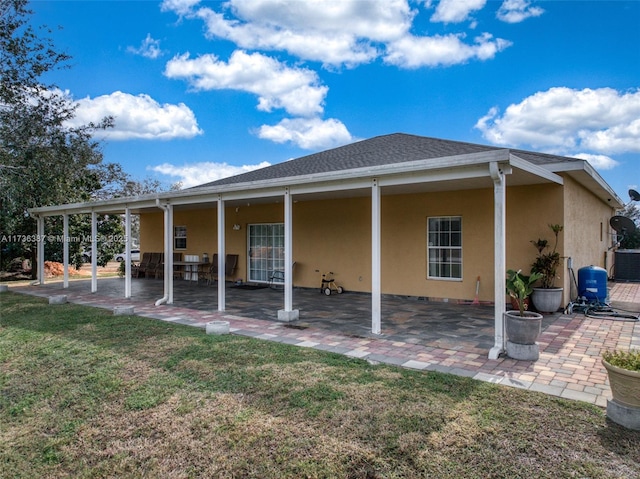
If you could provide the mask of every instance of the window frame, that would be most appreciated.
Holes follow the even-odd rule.
[[[174,250],[187,250],[187,227],[184,225],[179,225],[174,227],[173,236],[173,242]],[[178,246],[178,240],[183,241],[184,246]],[[179,231],[183,231],[184,234],[178,234]]]
[[[247,281],[259,283],[268,283],[273,271],[280,271],[284,270],[284,223],[278,222],[272,223],[252,223],[247,225],[247,243],[249,250],[248,261]]]
[[[430,280],[455,281],[463,281],[463,219],[461,215],[449,215],[447,216],[433,216],[427,217],[426,234],[426,277]],[[448,229],[439,228],[432,232],[432,222],[437,220],[440,227],[448,221]],[[453,230],[451,226],[453,222],[459,223],[459,230]],[[431,244],[434,238],[438,244]],[[444,240],[444,244],[440,244],[440,240]],[[455,274],[457,269],[460,274]],[[448,275],[442,274],[448,271]],[[431,261],[433,256],[435,261]],[[433,272],[433,267],[437,270]]]

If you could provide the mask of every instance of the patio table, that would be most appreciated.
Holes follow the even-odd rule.
[[[198,275],[200,266],[207,265],[211,264],[209,262],[195,261],[174,261],[172,265],[180,267],[181,276],[185,280],[198,282]]]

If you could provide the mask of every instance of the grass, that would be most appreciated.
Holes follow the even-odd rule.
[[[51,306],[44,300],[11,292],[0,295],[0,475],[4,478],[133,478],[152,477],[175,478],[420,478],[634,478],[640,476],[640,433],[628,431],[607,420],[602,408],[440,373],[405,370],[305,348],[235,336],[207,336],[202,330],[137,317],[113,316],[111,312],[71,304]]]

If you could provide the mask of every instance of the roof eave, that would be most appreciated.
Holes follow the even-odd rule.
[[[578,161],[564,162],[549,164],[545,165],[545,168],[556,173],[566,173],[595,194],[603,201],[608,204],[617,209],[624,208],[625,204],[624,202],[607,183],[587,160],[580,160]]]

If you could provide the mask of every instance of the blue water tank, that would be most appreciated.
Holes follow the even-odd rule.
[[[597,301],[605,304],[607,297],[607,274],[605,269],[592,265],[578,269],[578,295],[586,297],[588,301]]]

